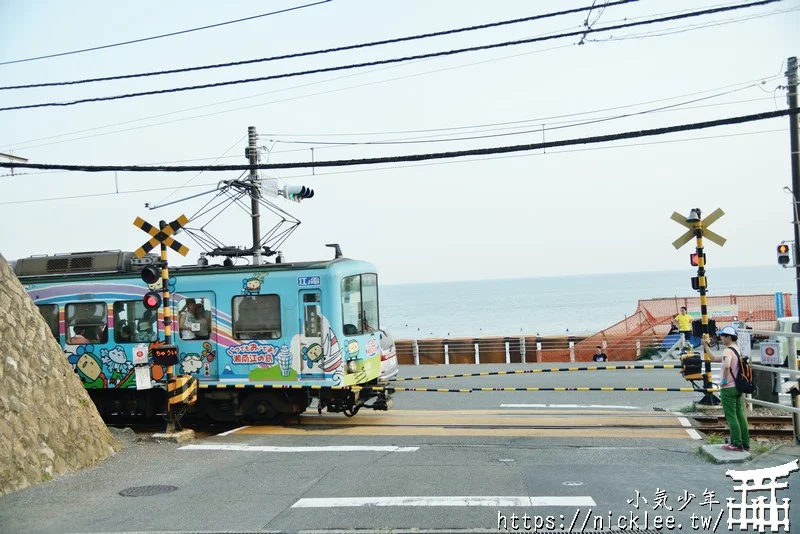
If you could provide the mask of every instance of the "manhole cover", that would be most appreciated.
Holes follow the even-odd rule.
[[[150,486],[145,486],[126,488],[119,492],[119,495],[124,496],[138,497],[141,496],[152,496],[171,492],[177,490],[178,486],[166,485],[148,485]]]

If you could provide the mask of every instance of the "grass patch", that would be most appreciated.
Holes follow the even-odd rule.
[[[751,453],[756,454],[762,454],[767,452],[772,449],[772,444],[768,443],[757,443],[751,446]]]
[[[724,437],[718,434],[712,434],[707,437],[707,440],[708,444],[713,445],[724,444],[726,440],[725,439]]]
[[[695,402],[690,405],[682,408],[678,410],[676,410],[680,413],[685,413],[683,414],[689,413],[693,413],[697,411]]]

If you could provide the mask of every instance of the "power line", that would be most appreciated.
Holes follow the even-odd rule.
[[[155,76],[237,66],[317,55],[410,41],[479,30],[527,22],[577,13],[592,9],[593,5],[589,6],[515,19],[429,33],[331,48],[312,51],[303,52],[224,63],[168,70],[79,80],[59,82],[54,82],[0,87],[0,90],[35,88],[81,84],[134,78]],[[611,6],[621,5],[637,1],[639,0],[619,0],[608,5]]]
[[[585,33],[595,33],[676,20],[770,4],[781,0],[760,0],[754,2],[708,9],[682,14],[616,25],[595,29],[594,28],[546,36],[464,48],[396,58],[322,68],[290,73],[286,73],[268,76],[165,89],[102,97],[97,97],[64,102],[50,102],[0,108],[0,111],[6,111],[46,107],[64,107],[83,103],[115,100],[219,87],[279,79],[381,65],[437,57],[447,56],[470,52],[486,50],[576,36]]]
[[[678,132],[704,129],[728,125],[747,123],[785,116],[790,114],[797,115],[799,109],[789,109],[732,117],[696,123],[691,123],[651,129],[538,143],[444,152],[357,159],[308,162],[296,162],[249,165],[193,166],[144,166],[117,165],[107,166],[17,163],[9,162],[0,162],[0,168],[22,168],[92,172],[108,172],[112,171],[135,172],[188,172],[207,171],[211,172],[232,171],[241,171],[254,168],[261,169],[275,169],[337,167],[432,160],[509,153],[583,144],[594,144],[626,139],[655,136]]]
[[[16,60],[0,62],[0,66],[25,62],[64,56],[121,46],[189,33],[202,30],[223,26],[288,12],[329,2],[332,0],[321,0],[312,4],[308,4],[253,16],[200,27],[144,38],[111,44],[66,52]],[[35,85],[28,87],[37,87]]]
[[[668,144],[755,135],[770,133],[785,133],[787,128],[776,129],[708,136],[694,137],[679,139],[654,141],[641,143],[618,144],[607,146],[596,146],[561,150],[531,154],[516,154],[482,158],[481,161],[522,157],[543,156],[587,151],[650,146],[658,144]],[[0,202],[0,205],[25,204],[29,203],[64,200],[94,197],[141,193],[171,190],[173,186],[168,187],[148,188],[125,191],[98,193],[91,194],[21,200]],[[412,165],[389,166],[380,168],[381,170],[404,169],[423,166],[467,163],[471,160],[445,160],[439,161],[419,163]],[[316,176],[314,177],[322,177],[365,172],[375,172],[371,167],[366,169],[350,169],[319,174],[294,175],[290,178],[294,179]],[[70,171],[60,171],[50,172],[44,171],[36,173],[21,173],[0,175],[0,177],[12,177],[56,174]],[[188,188],[211,187],[216,186],[218,182],[189,185],[184,187]]]

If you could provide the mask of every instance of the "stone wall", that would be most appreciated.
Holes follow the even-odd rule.
[[[0,495],[23,488],[96,463],[114,454],[120,447],[119,443],[112,437],[59,345],[54,339],[42,317],[3,257],[0,254]]]

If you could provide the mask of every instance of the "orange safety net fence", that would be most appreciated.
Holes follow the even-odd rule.
[[[700,318],[700,301],[699,297],[681,297],[640,300],[635,313],[626,319],[587,338],[575,346],[575,361],[591,361],[596,346],[604,346],[609,360],[635,361],[637,355],[649,348],[662,347],[663,340],[669,333],[673,317],[678,314],[681,307],[686,307],[688,312],[695,320]],[[776,310],[776,297],[773,293],[764,295],[736,295],[707,297],[707,308],[708,318],[714,321],[715,327],[719,329],[736,321],[746,321],[746,325],[756,330],[774,330],[777,317]],[[787,293],[782,296],[786,316],[791,316],[791,295]]]

